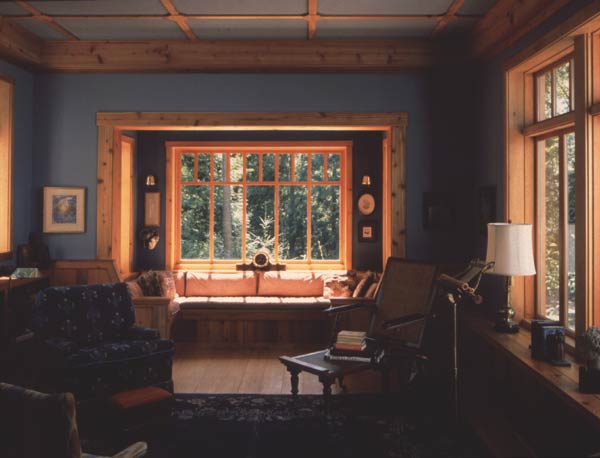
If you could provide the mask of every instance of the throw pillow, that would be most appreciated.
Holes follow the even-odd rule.
[[[373,282],[373,274],[371,271],[367,271],[362,279],[358,283],[353,293],[352,297],[356,298],[357,297],[365,297],[367,291],[369,287]]]
[[[160,284],[163,297],[173,298],[178,297],[176,289],[175,282],[171,271],[162,271],[159,272],[160,280]]]
[[[143,273],[138,277],[137,281],[139,285],[144,296],[163,296],[163,291],[161,285],[161,279],[159,273],[155,271],[148,271]]]
[[[142,297],[143,295],[142,289],[137,281],[129,281],[125,283],[128,285],[126,286],[128,286],[131,297]]]

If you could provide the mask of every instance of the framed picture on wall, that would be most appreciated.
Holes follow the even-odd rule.
[[[359,242],[377,242],[377,226],[375,221],[360,221],[358,224],[358,236]]]
[[[81,233],[85,232],[85,187],[53,187],[47,186],[43,188],[43,232],[48,233]]]
[[[145,200],[144,209],[144,226],[160,226],[160,192],[146,192],[144,196]]]

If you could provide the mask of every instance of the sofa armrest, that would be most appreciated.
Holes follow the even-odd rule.
[[[134,325],[127,330],[126,338],[132,340],[155,340],[160,339],[160,332],[156,329],[139,326]]]

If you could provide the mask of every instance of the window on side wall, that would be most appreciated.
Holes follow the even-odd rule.
[[[13,103],[14,83],[10,80],[0,76],[0,260],[10,259],[11,255],[12,243],[12,167],[13,145]]]

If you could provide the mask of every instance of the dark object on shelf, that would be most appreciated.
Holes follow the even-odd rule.
[[[423,224],[423,229],[432,230],[448,231],[454,228],[456,221],[456,207],[454,194],[449,192],[425,192],[423,195],[423,206],[422,210]]]
[[[41,232],[31,232],[29,235],[28,244],[17,245],[17,267],[33,267],[42,269],[49,268],[51,261],[48,246],[43,241]]]
[[[585,366],[581,366],[579,369],[579,388],[580,392],[592,394],[593,393],[600,393],[600,370],[596,369],[589,368]]]
[[[531,346],[532,358],[545,361],[558,366],[571,366],[564,358],[564,340],[566,332],[564,327],[558,321],[548,320],[532,320],[531,327]]]

